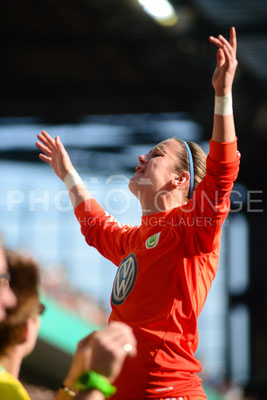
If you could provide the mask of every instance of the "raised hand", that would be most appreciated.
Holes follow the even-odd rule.
[[[230,30],[230,39],[228,42],[221,34],[216,38],[212,36],[208,37],[210,42],[218,47],[217,54],[217,65],[212,78],[212,83],[215,90],[215,96],[225,96],[231,92],[236,69],[238,64],[236,57],[237,42],[236,41],[236,32],[234,26]]]
[[[36,146],[43,152],[39,154],[40,159],[44,161],[50,165],[53,169],[57,176],[64,181],[64,179],[70,170],[73,169],[73,166],[66,150],[60,140],[61,139],[57,136],[54,140],[44,129],[41,133],[37,135],[40,142],[36,142]]]

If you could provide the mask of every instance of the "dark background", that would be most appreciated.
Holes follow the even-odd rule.
[[[203,127],[203,141],[210,138],[212,122],[213,96],[211,76],[215,66],[215,49],[208,42],[208,35],[227,34],[233,24],[238,33],[238,55],[239,65],[233,90],[235,115],[239,146],[242,156],[239,180],[248,190],[263,191],[253,198],[263,200],[266,189],[267,106],[267,4],[265,0],[178,0],[172,1],[179,19],[175,26],[167,28],[159,25],[145,13],[135,0],[60,0],[54,1],[12,0],[0,4],[0,35],[2,40],[0,56],[0,115],[2,123],[9,117],[36,117],[40,122],[58,124],[70,122],[77,123],[86,115],[98,115],[173,112],[186,112]],[[237,296],[230,295],[230,303],[232,307],[240,303],[246,304],[250,311],[251,357],[251,377],[250,386],[258,392],[266,393],[267,389],[267,311],[266,233],[266,213],[249,212],[244,209],[250,226],[250,288]],[[33,151],[17,152],[14,144],[13,151],[0,150],[0,158],[37,160]],[[132,135],[130,141],[140,143],[143,135]],[[231,377],[231,365],[228,373]]]

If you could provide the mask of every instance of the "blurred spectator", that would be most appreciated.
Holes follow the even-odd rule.
[[[73,289],[64,267],[58,266],[53,266],[53,269],[43,268],[41,271],[41,289],[43,293],[56,300],[59,304],[65,308],[78,314],[83,319],[100,326],[106,325],[108,320],[108,314],[106,310],[89,295]]]
[[[0,400],[30,400],[29,395],[18,379],[22,360],[32,351],[36,343],[40,322],[40,315],[44,311],[44,307],[40,302],[38,293],[39,283],[39,271],[36,263],[30,258],[14,252],[7,252],[8,267],[11,278],[10,285],[17,298],[17,306],[7,312],[6,319],[0,323]],[[79,343],[68,374],[61,388],[56,395],[56,400],[65,400],[70,395],[81,400],[100,400],[105,399],[101,387],[91,387],[90,391],[78,392],[76,386],[77,378],[84,372],[92,369],[101,379],[105,379],[105,385],[111,387],[110,383],[118,376],[126,356],[136,354],[136,342],[131,328],[119,322],[114,322],[101,331],[93,333],[85,338]],[[34,399],[44,400],[44,394],[37,387]],[[46,393],[47,400],[51,393]]]
[[[10,285],[17,298],[17,306],[8,311],[6,319],[0,325],[0,360],[1,370],[0,387],[1,399],[8,398],[16,399],[14,393],[18,393],[21,399],[29,399],[27,392],[18,380],[22,359],[32,352],[36,343],[40,322],[39,316],[44,310],[44,306],[40,304],[38,292],[39,280],[39,275],[37,266],[35,262],[29,258],[13,252],[7,252],[8,267],[11,278]]]
[[[16,304],[16,300],[15,296],[10,288],[9,281],[9,275],[7,267],[7,263],[6,258],[2,245],[1,236],[0,239],[0,321],[2,321],[6,316],[6,309],[14,307]]]

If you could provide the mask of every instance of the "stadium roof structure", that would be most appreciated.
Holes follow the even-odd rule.
[[[1,83],[0,116],[39,116],[43,118],[58,120],[77,120],[83,115],[101,114],[185,111],[196,117],[202,122],[206,122],[212,108],[212,93],[210,81],[215,62],[215,51],[208,41],[208,35],[227,34],[231,25],[235,25],[238,33],[240,66],[235,93],[241,95],[243,83],[251,79],[251,86],[255,84],[254,90],[262,91],[267,85],[267,52],[266,48],[267,26],[267,8],[265,0],[225,0],[172,0],[179,21],[171,27],[163,27],[144,12],[137,0],[65,0],[38,2],[27,0],[14,0],[0,4],[0,33],[4,39],[0,56],[0,79]]]
[[[30,0],[14,0],[0,4],[0,32],[3,39],[0,57],[0,80],[1,86],[0,117],[38,117],[42,123],[79,123],[84,116],[122,114],[147,114],[178,112],[187,114],[203,128],[202,140],[209,140],[212,125],[213,93],[211,85],[211,77],[215,64],[215,50],[208,40],[209,35],[228,34],[231,25],[235,25],[238,33],[238,52],[239,66],[234,88],[234,104],[239,136],[239,145],[242,152],[249,152],[251,136],[259,142],[259,149],[265,148],[263,142],[267,140],[267,100],[266,96],[267,82],[267,6],[265,0],[202,0],[175,0],[171,1],[178,17],[176,25],[166,27],[159,24],[145,12],[137,0],[65,0],[38,2]],[[244,174],[249,179],[248,170],[254,169],[259,157],[254,152],[246,161],[247,168]],[[145,140],[147,132],[140,136],[134,131],[131,136],[132,144]],[[32,158],[32,153],[24,152],[19,155],[27,160]],[[3,157],[16,159],[18,153],[9,153]]]

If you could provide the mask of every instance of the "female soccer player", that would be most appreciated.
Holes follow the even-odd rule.
[[[136,358],[128,359],[116,383],[118,390],[114,398],[122,400],[160,399],[207,399],[197,374],[201,369],[200,363],[194,356],[198,343],[197,320],[205,301],[218,267],[221,227],[229,211],[230,204],[229,197],[238,172],[239,162],[233,116],[231,90],[237,64],[236,55],[236,29],[231,28],[229,42],[221,34],[216,38],[210,37],[209,41],[217,47],[217,64],[212,80],[215,93],[214,122],[209,154],[207,158],[196,144],[172,138],[161,142],[147,154],[139,156],[139,163],[128,187],[139,199],[143,210],[142,223],[138,227],[123,226],[117,222],[91,197],[74,168],[63,145],[57,136],[55,140],[44,131],[38,137],[37,147],[42,151],[39,158],[50,164],[57,176],[66,183],[83,234],[88,244],[97,248],[102,255],[112,261],[118,268],[112,290],[111,300],[112,310],[110,319],[125,322],[132,327],[138,342],[138,354]]]

